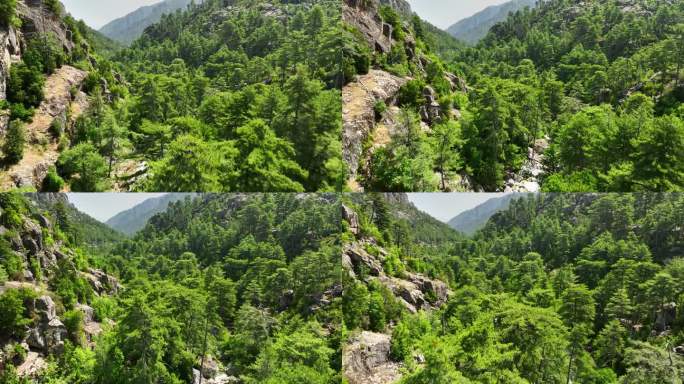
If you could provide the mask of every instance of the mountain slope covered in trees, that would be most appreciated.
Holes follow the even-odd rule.
[[[115,238],[97,249],[80,247],[85,243],[71,229],[88,227],[91,223],[71,221],[74,215],[62,216],[57,208],[37,209],[18,193],[1,195],[4,250],[0,256],[0,344],[0,383],[192,383],[202,377],[206,383],[332,383],[340,381],[341,283],[340,252],[342,228],[338,195],[244,194],[205,195],[172,203],[166,211],[157,215],[134,238]],[[39,195],[40,206],[69,208],[63,195]],[[36,326],[36,332],[23,330]]]
[[[509,194],[504,196],[493,198],[474,208],[461,213],[448,221],[449,226],[458,231],[468,235],[472,235],[478,230],[485,226],[490,217],[502,210],[507,209],[511,201],[521,196],[518,194]]]
[[[32,65],[12,65],[14,76],[10,76],[8,102],[0,105],[1,110],[9,109],[13,120],[26,120],[27,127],[17,121],[8,131],[4,151],[8,162],[16,163],[32,182],[19,185],[47,191],[69,190],[78,192],[117,191],[219,192],[224,191],[342,191],[346,172],[341,157],[341,125],[340,11],[333,0],[319,0],[302,2],[234,1],[213,0],[204,2],[191,2],[187,9],[164,15],[127,48],[116,49],[84,25],[62,15],[61,5],[55,1],[31,8],[34,16],[55,4],[49,19],[55,30],[63,34],[64,50],[52,40],[51,30],[31,29],[37,22],[27,23],[33,37],[25,55]],[[43,122],[54,110],[50,90],[43,90],[44,73],[50,74],[66,63],[78,65],[78,81],[69,81],[61,90],[59,106],[67,117]],[[4,0],[13,11],[25,9],[23,1]],[[8,37],[5,42],[9,58],[18,44]],[[102,51],[96,55],[87,55],[88,41]],[[9,183],[22,178],[3,174]],[[17,23],[20,18],[14,16],[4,24]],[[41,106],[43,92],[50,103]],[[31,108],[39,107],[36,122]]]
[[[99,31],[106,36],[116,41],[126,44],[130,44],[141,35],[147,27],[159,21],[164,14],[172,13],[178,10],[181,10],[191,4],[192,0],[164,0],[156,4],[141,7],[125,16],[112,21],[103,26]],[[202,1],[195,1],[199,4]]]
[[[394,236],[402,219],[394,214],[391,200],[365,197],[362,202],[348,202],[357,215],[347,215],[350,230],[363,249],[348,248],[350,281],[344,285],[345,325],[350,332],[345,343],[345,374],[350,383],[362,383],[356,373],[375,378],[377,383],[531,383],[680,383],[684,378],[684,318],[683,303],[684,233],[682,229],[684,198],[681,194],[541,194],[515,199],[507,210],[498,213],[471,239],[446,236],[426,243],[408,235]],[[349,317],[348,313],[365,314],[357,318]]]
[[[448,44],[443,35],[426,33],[422,20],[375,1],[361,4],[345,1],[344,16],[349,32],[345,50],[356,69],[346,75],[344,91],[345,157],[355,182],[371,190],[421,191],[432,190],[535,191],[680,191],[684,186],[684,135],[684,124],[681,116],[683,31],[684,11],[680,1],[602,0],[589,1],[553,0],[510,14],[507,19],[495,25],[477,46],[437,49]]]
[[[192,198],[196,197],[191,194],[180,194],[173,193],[158,197],[148,199],[128,210],[119,213],[105,222],[108,226],[122,233],[131,235],[138,231],[146,226],[149,219],[155,215],[166,210],[169,204],[176,201],[185,199],[187,197]]]
[[[459,21],[447,28],[448,32],[457,39],[470,44],[475,44],[487,35],[491,27],[500,22],[505,20],[511,12],[515,12],[526,7],[535,7],[537,0],[513,0],[502,4],[488,7],[472,16]]]

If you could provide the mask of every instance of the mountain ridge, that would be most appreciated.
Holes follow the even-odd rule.
[[[128,14],[119,18],[112,20],[99,29],[98,31],[108,37],[118,42],[125,44],[130,44],[141,35],[147,27],[159,21],[163,15],[184,8],[191,4],[194,0],[164,0],[148,6],[143,6]],[[196,0],[195,3],[202,3],[202,0]]]
[[[462,212],[448,221],[448,225],[452,228],[467,235],[471,235],[483,227],[492,216],[498,212],[507,209],[513,199],[525,196],[525,194],[511,193],[503,196],[490,199],[472,209]]]
[[[170,193],[162,196],[147,199],[131,208],[121,212],[106,221],[105,224],[114,229],[129,236],[144,228],[150,218],[157,214],[166,210],[171,203],[188,198],[194,197],[194,194],[179,193]]]
[[[515,12],[526,7],[534,7],[536,4],[536,0],[512,0],[505,3],[488,7],[481,11],[471,16],[461,20],[455,23],[446,29],[452,36],[460,40],[469,44],[475,44],[480,40],[485,37],[491,27],[500,22],[505,20],[511,12]]]

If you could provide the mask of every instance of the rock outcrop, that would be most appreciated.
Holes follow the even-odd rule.
[[[389,105],[394,103],[397,93],[408,80],[381,70],[371,70],[368,74],[358,76],[356,80],[343,87],[342,95],[343,101],[343,156],[348,168],[348,172],[352,180],[356,178],[357,173],[363,152],[363,145],[375,127],[375,103],[382,102]]]
[[[79,89],[87,74],[86,72],[70,66],[64,66],[48,77],[44,87],[44,100],[37,109],[31,123],[27,124],[25,128],[29,144],[21,161],[4,172],[0,180],[0,187],[5,190],[17,187],[34,187],[39,188],[50,166],[56,162],[59,155],[57,139],[49,132],[54,120],[60,121],[63,127],[68,127],[68,123],[74,121],[87,107],[87,101],[82,98],[73,98],[72,89]],[[77,108],[71,108],[75,101]]]
[[[16,28],[12,26],[0,27],[0,101],[6,100],[7,83],[11,65],[20,61],[22,53],[26,46],[26,41],[34,35],[49,35],[60,44],[65,53],[70,53],[75,47],[72,37],[72,33],[62,20],[62,15],[55,14],[42,5],[42,1],[28,0],[18,0],[16,8],[17,16],[22,20],[21,28]],[[9,121],[9,115],[7,111],[0,110],[0,135],[4,135],[7,129]]]
[[[366,281],[376,280],[389,289],[400,303],[411,313],[415,313],[421,310],[429,310],[439,307],[445,303],[451,293],[446,283],[431,279],[421,274],[409,272],[404,272],[399,276],[391,276],[386,274],[383,264],[389,253],[372,238],[360,238],[355,241],[344,245],[342,252],[342,264],[350,278],[359,278],[363,275]],[[357,214],[348,207],[343,207],[346,212],[344,218],[350,226]],[[388,194],[387,196],[401,199],[402,194]],[[373,251],[372,255],[369,249]]]
[[[364,331],[357,335],[352,337],[344,348],[342,361],[344,378],[351,384],[381,384],[397,382],[401,377],[400,369],[402,364],[390,360],[391,335]]]

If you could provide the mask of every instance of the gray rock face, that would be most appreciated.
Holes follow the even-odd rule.
[[[343,352],[343,371],[344,376],[350,384],[381,384],[397,382],[401,377],[400,370],[401,366],[398,362],[393,362],[390,358],[391,336],[383,334],[364,331],[358,335],[351,338]]]
[[[35,310],[41,317],[45,321],[49,323],[52,320],[56,317],[56,308],[54,302],[50,296],[45,295],[40,297],[36,299],[34,304]]]
[[[383,102],[389,105],[393,103],[400,88],[408,81],[381,70],[371,70],[368,74],[359,76],[355,81],[343,87],[342,95],[343,101],[343,157],[347,165],[349,174],[353,180],[356,176],[363,150],[363,144],[372,131],[375,125],[375,112],[374,107],[377,102]]]
[[[35,312],[39,317],[37,325],[28,331],[26,342],[31,347],[42,351],[46,353],[62,353],[64,346],[64,342],[67,336],[67,331],[65,326],[56,315],[56,308],[54,302],[50,296],[41,296],[34,301],[33,306]]]
[[[343,218],[349,225],[350,230],[354,235],[358,235],[360,230],[359,223],[358,215],[352,210],[346,206],[342,204],[342,212]]]
[[[100,270],[92,268],[88,268],[88,272],[81,272],[81,274],[89,283],[95,292],[100,295],[105,294],[112,295],[117,293],[121,288],[121,286],[116,278],[112,276],[107,274]]]

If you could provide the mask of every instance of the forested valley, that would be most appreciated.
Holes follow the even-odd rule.
[[[342,302],[346,335],[343,356],[344,376],[348,383],[598,383],[645,384],[682,383],[684,379],[684,198],[681,194],[532,194],[514,199],[508,209],[492,215],[485,227],[469,238],[416,209],[405,196],[364,194],[345,197],[345,221],[351,242],[345,245],[342,261],[346,271]]]
[[[379,191],[525,191],[572,192],[681,191],[684,185],[684,141],[682,65],[684,61],[684,4],[679,1],[623,0],[539,0],[536,7],[514,12],[491,29],[485,38],[475,45],[463,44],[419,18],[405,1],[345,0],[342,12],[345,23],[344,152],[352,188]]]
[[[341,287],[340,247],[343,234],[339,196],[320,194],[204,194],[171,203],[166,211],[154,216],[142,230],[129,238],[79,212],[61,194],[1,194],[0,203],[0,384],[211,383],[340,383],[341,364]]]
[[[18,187],[26,190],[95,192],[108,190],[189,192],[332,191],[343,189],[346,171],[341,156],[341,51],[341,11],[335,0],[287,1],[209,0],[166,15],[129,46],[124,48],[70,17],[59,1],[0,0],[3,58],[2,86],[6,83],[6,98],[0,93],[0,126],[6,131],[2,145],[4,165],[3,189]]]

